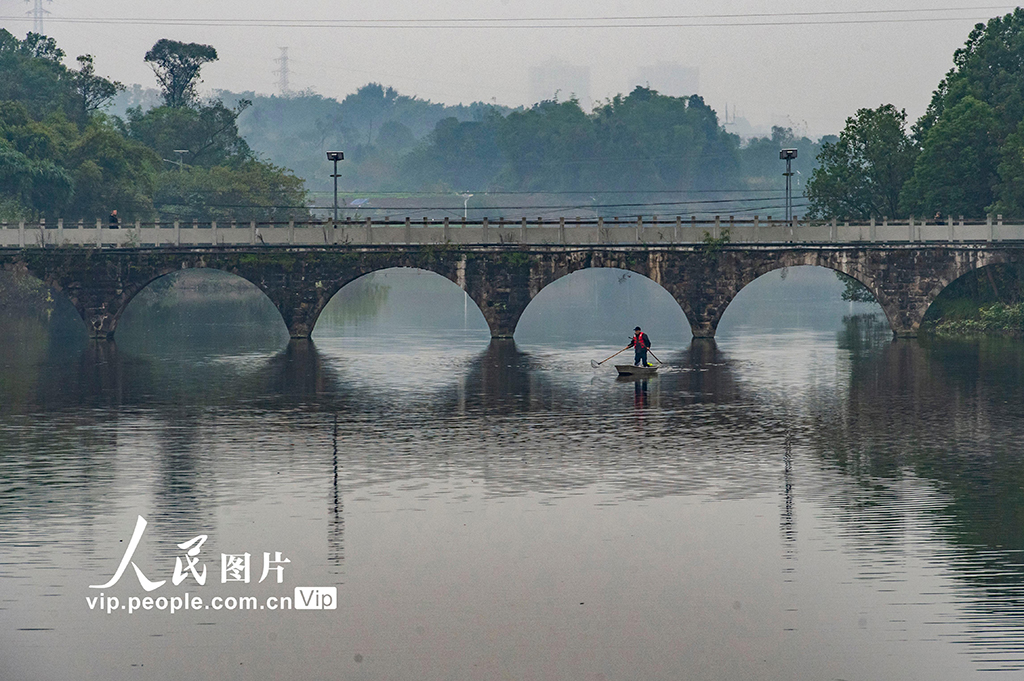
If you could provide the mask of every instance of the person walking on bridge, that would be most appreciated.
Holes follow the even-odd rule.
[[[634,348],[634,366],[640,366],[647,367],[651,366],[647,361],[647,354],[648,350],[651,346],[651,342],[648,336],[641,329],[638,325],[634,330],[634,334],[627,348]]]

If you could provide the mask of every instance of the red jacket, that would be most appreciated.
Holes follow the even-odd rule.
[[[648,349],[652,346],[649,337],[642,331],[638,334],[634,334],[628,346],[626,347],[631,348],[638,344],[638,340],[641,348]]]

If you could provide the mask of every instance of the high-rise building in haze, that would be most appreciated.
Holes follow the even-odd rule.
[[[699,84],[699,69],[695,67],[689,67],[671,62],[657,62],[656,64],[640,67],[629,86],[629,90],[638,85],[651,88],[664,95],[682,97],[700,93]]]
[[[531,104],[544,100],[552,100],[557,95],[559,101],[565,101],[574,96],[578,99],[585,110],[589,110],[591,103],[590,70],[588,66],[571,64],[555,59],[551,59],[539,65],[529,68],[529,95]]]

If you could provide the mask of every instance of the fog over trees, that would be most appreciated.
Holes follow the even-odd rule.
[[[796,213],[822,218],[981,216],[992,212],[1020,218],[1024,210],[1024,9],[977,26],[954,56],[954,66],[937,87],[926,113],[912,125],[894,103],[856,111],[839,136],[810,140],[778,126],[769,136],[744,140],[732,133],[699,95],[673,97],[639,85],[586,111],[575,98],[547,100],[514,109],[481,102],[453,106],[422,99],[372,81],[339,101],[310,92],[276,96],[218,91],[208,100],[197,95],[202,66],[218,58],[214,46],[160,40],[142,58],[153,66],[157,90],[125,86],[100,76],[102,69],[89,54],[78,57],[78,70],[65,66],[65,55],[52,39],[29,33],[24,40],[0,31],[0,213],[8,220],[54,217],[95,219],[115,208],[127,219],[284,219],[306,216],[330,204],[332,170],[324,151],[345,150],[339,185],[348,215],[361,214],[421,214],[526,215],[781,215],[783,180],[779,149],[797,148]]]

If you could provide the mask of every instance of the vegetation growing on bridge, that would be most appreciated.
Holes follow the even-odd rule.
[[[731,236],[728,229],[722,229],[719,237],[715,237],[709,232],[705,230],[702,237],[701,244],[701,248],[706,259],[716,259],[723,248],[730,242]]]

